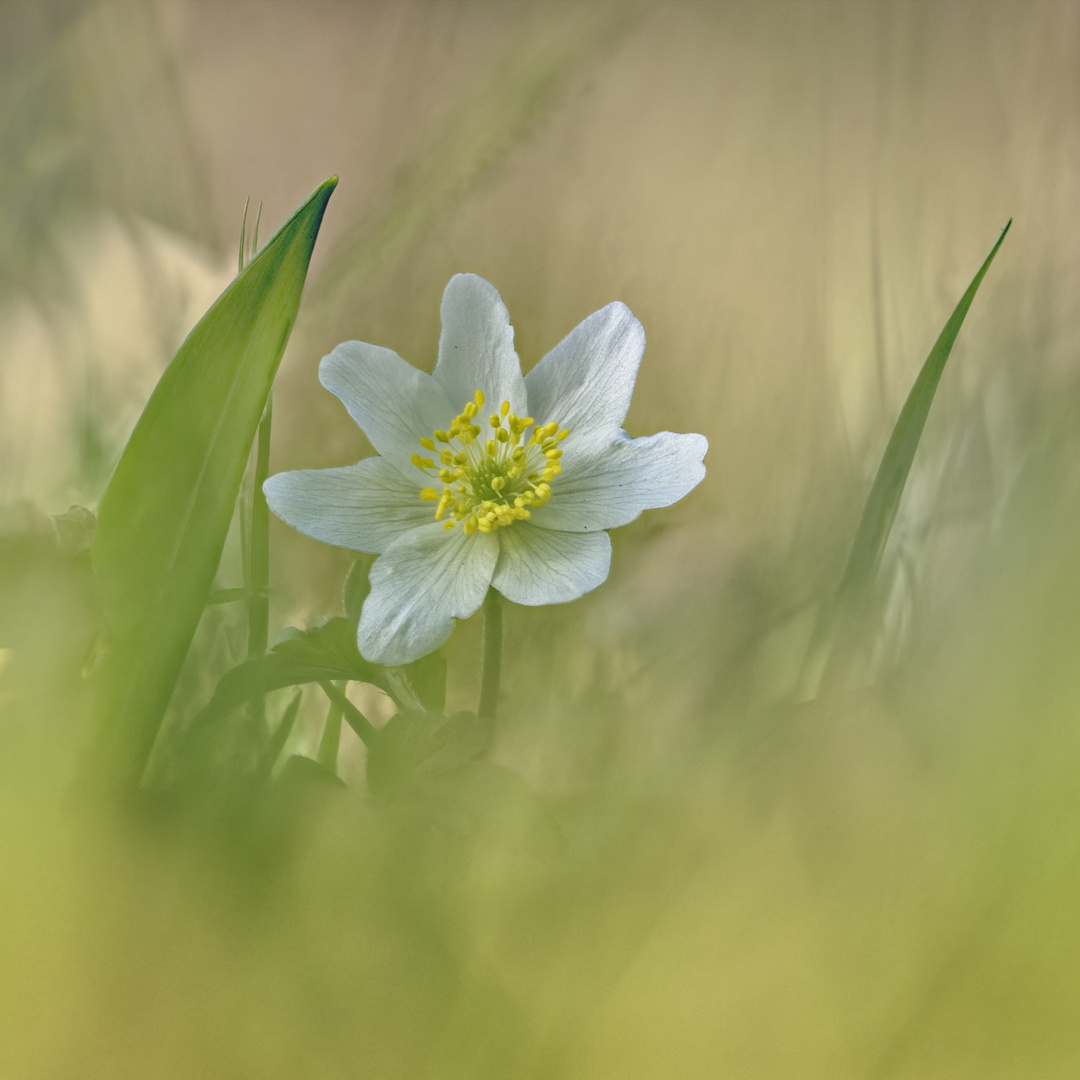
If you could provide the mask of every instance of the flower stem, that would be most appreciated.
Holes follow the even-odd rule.
[[[501,678],[503,634],[502,608],[499,594],[493,589],[489,589],[483,605],[484,615],[484,626],[480,696],[478,708],[478,717],[494,720],[496,716],[497,704]]]

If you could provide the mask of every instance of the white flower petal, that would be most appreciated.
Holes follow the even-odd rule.
[[[465,535],[460,525],[450,533],[438,522],[409,531],[390,544],[375,562],[370,573],[371,591],[363,605],[358,632],[358,646],[362,655],[371,662],[392,665],[408,663],[430,653],[448,639],[456,619],[469,617],[480,607],[493,577],[499,550],[498,538],[492,534]]]
[[[704,478],[705,468],[702,460],[709,446],[703,435],[666,432],[635,439],[622,432],[610,443],[585,447],[580,454],[572,454],[569,449],[563,459],[564,472],[552,482],[553,494],[547,505],[533,511],[531,522],[540,528],[579,532],[601,530],[622,526],[636,519],[644,510],[669,506],[682,498]]]
[[[525,378],[529,412],[541,425],[552,419],[571,431],[571,441],[599,430],[613,435],[622,425],[627,413],[645,345],[644,329],[626,305],[615,301],[586,318],[543,358]]]
[[[572,601],[603,583],[610,572],[611,542],[607,532],[564,532],[535,528],[526,521],[498,530],[501,546],[492,585],[508,599],[519,604],[534,606]]]
[[[379,554],[402,533],[434,520],[434,505],[420,501],[418,484],[406,480],[385,458],[371,457],[347,467],[282,472],[271,477],[262,485],[269,507],[280,518],[297,530],[324,543],[345,548]]]
[[[385,456],[409,479],[414,479],[423,487],[423,477],[410,463],[411,454],[422,451],[418,439],[431,436],[435,429],[445,427],[461,408],[460,404],[451,404],[436,381],[429,375],[411,366],[392,350],[362,342],[350,341],[339,345],[320,362],[319,375],[322,384],[339,398],[378,453]]]
[[[434,376],[454,404],[454,411],[440,426],[446,426],[478,389],[483,390],[489,409],[497,410],[502,401],[508,400],[516,414],[525,415],[526,395],[519,359],[514,348],[514,335],[507,310],[496,289],[484,279],[472,274],[458,274],[451,279],[444,292],[441,308],[442,330]]]

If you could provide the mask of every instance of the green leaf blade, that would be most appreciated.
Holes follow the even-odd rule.
[[[854,595],[876,571],[888,539],[938,385],[953,346],[978,289],[1011,226],[1010,220],[943,328],[918,376],[895,424],[864,507],[837,595],[845,598]]]
[[[156,386],[118,464],[102,502],[92,556],[99,592],[111,631],[110,649],[99,678],[96,767],[115,774],[123,787],[138,784],[216,571],[250,450],[277,368],[294,324],[313,246],[337,178],[332,177],[319,187],[235,279],[187,337]]]
[[[812,698],[836,676],[837,638],[845,624],[850,634],[875,578],[895,519],[936,391],[951,351],[976,294],[1012,223],[1011,218],[941,331],[919,373],[891,433],[861,515],[839,585],[818,616],[804,661],[797,694],[800,701]]]

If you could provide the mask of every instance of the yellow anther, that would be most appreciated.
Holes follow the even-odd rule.
[[[543,506],[552,495],[551,482],[561,471],[557,443],[569,433],[566,428],[560,433],[554,420],[536,427],[533,417],[519,417],[511,411],[509,399],[502,402],[498,411],[488,414],[485,429],[477,421],[485,397],[479,389],[445,430],[436,429],[432,436],[418,440],[425,450],[436,451],[440,468],[430,459],[414,453],[411,459],[415,466],[440,478],[444,488],[426,487],[419,492],[422,501],[437,502],[435,516],[449,532],[460,521],[465,535],[488,533],[530,518],[531,510]]]
[[[558,441],[563,441],[570,434],[569,430],[564,428],[555,436]]]

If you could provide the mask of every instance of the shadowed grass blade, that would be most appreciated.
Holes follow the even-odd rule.
[[[131,789],[142,775],[178,673],[199,620],[223,548],[250,450],[274,377],[295,320],[313,247],[329,197],[337,183],[336,176],[320,186],[231,284],[184,341],[153,392],[117,466],[102,502],[92,560],[111,635],[109,652],[99,673],[95,768],[104,772],[102,779]]]

